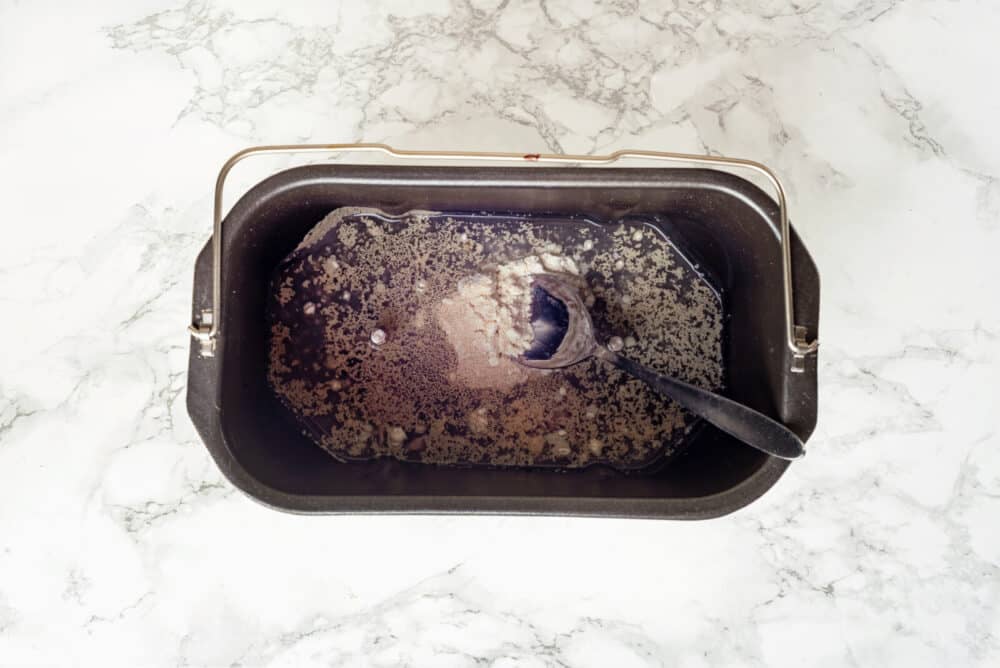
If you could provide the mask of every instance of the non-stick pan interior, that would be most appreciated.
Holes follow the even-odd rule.
[[[699,515],[721,514],[752,500],[772,484],[785,466],[709,427],[700,430],[687,452],[657,472],[629,475],[598,466],[579,471],[440,467],[385,460],[349,464],[338,462],[306,438],[266,384],[265,302],[271,270],[323,216],[341,206],[376,207],[394,213],[417,209],[583,215],[596,220],[611,220],[632,214],[657,216],[668,236],[722,290],[727,319],[724,348],[728,395],[787,423],[805,439],[815,424],[815,360],[809,360],[804,374],[792,374],[785,344],[780,255],[774,203],[750,183],[728,174],[706,170],[399,167],[323,165],[292,169],[262,182],[241,199],[225,221],[222,326],[217,357],[206,361],[193,354],[189,411],[221,467],[241,488],[268,504],[304,510],[362,509],[408,511],[461,508],[461,498],[469,499],[468,509],[546,512],[545,499],[564,499],[557,511],[574,512],[573,499],[584,514],[600,513],[600,499],[615,500],[614,514],[628,514],[628,500],[664,500],[660,506],[638,503],[643,515],[684,516],[671,510],[669,500],[707,499]],[[818,279],[813,263],[796,238],[793,245],[798,320],[814,334],[818,316]],[[199,258],[195,290],[196,308],[203,308],[210,286],[210,255],[208,246]],[[728,493],[727,508],[707,500]],[[498,504],[484,502],[498,497],[508,501]]]

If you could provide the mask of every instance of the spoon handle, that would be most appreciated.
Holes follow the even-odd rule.
[[[659,392],[670,397],[683,407],[706,420],[721,430],[755,448],[775,457],[791,460],[803,456],[805,452],[803,443],[797,435],[780,423],[748,407],[716,394],[658,372],[599,346],[597,356],[610,363]]]

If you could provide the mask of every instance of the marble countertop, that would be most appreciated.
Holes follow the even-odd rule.
[[[0,2],[0,386],[0,665],[179,666],[335,665],[354,666],[1000,666],[1000,306],[1000,157],[998,51],[988,46],[1000,24],[1000,5],[990,0],[663,1],[475,0],[340,2],[118,0],[102,3]],[[184,404],[192,260],[209,235],[213,178],[227,156],[251,144],[302,141],[385,141],[402,147],[587,152],[636,147],[749,157],[773,166],[787,182],[792,218],[822,272],[820,420],[809,451],[763,499],[729,517],[700,523],[520,517],[301,517],[269,511],[231,488],[189,424]],[[243,169],[234,193],[286,162]]]

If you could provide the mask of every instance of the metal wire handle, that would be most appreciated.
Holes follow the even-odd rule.
[[[774,189],[779,209],[779,230],[782,254],[783,291],[787,345],[792,354],[792,372],[803,372],[805,357],[818,349],[818,341],[806,341],[806,328],[795,324],[790,232],[785,192],[777,176],[763,164],[745,159],[644,150],[623,149],[606,155],[586,155],[461,151],[436,151],[404,150],[378,143],[357,143],[353,144],[301,144],[257,146],[241,150],[228,159],[221,168],[215,186],[212,247],[212,309],[200,312],[189,330],[200,345],[200,354],[206,358],[214,355],[220,328],[222,269],[222,248],[223,194],[226,178],[236,164],[249,156],[270,154],[375,152],[406,159],[460,160],[608,164],[627,158],[637,158],[679,163],[723,166],[753,171],[767,179]]]

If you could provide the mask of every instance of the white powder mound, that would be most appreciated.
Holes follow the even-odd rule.
[[[474,275],[459,282],[456,300],[466,311],[465,322],[476,335],[475,347],[481,351],[490,366],[498,366],[502,355],[517,355],[530,344],[530,325],[525,327],[523,288],[519,281],[509,280],[501,287],[494,278],[482,275]]]
[[[443,301],[437,311],[438,323],[446,333],[457,354],[459,367],[457,372],[458,380],[476,386],[492,385],[509,386],[526,379],[526,371],[512,359],[528,349],[533,339],[530,318],[532,275],[550,273],[580,274],[573,259],[549,252],[525,257],[499,266],[489,274],[476,274],[461,280],[453,296]]]
[[[477,275],[459,284],[459,297],[467,300],[471,309],[478,317],[475,330],[483,335],[483,346],[490,366],[496,366],[501,356],[515,357],[528,349],[533,339],[530,319],[532,275],[546,273],[559,273],[578,274],[577,264],[571,259],[550,253],[544,253],[538,256],[529,256],[498,266],[492,277]]]

